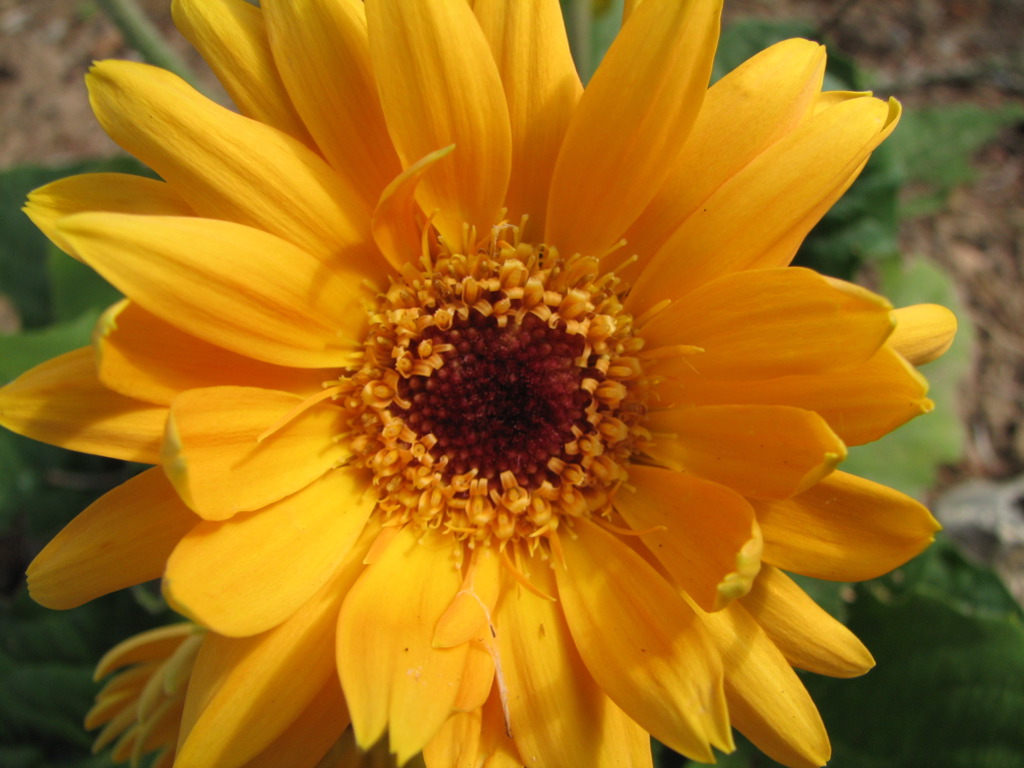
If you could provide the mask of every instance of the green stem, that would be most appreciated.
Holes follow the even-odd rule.
[[[196,82],[194,75],[183,59],[171,49],[160,32],[140,8],[134,0],[96,0],[98,5],[121,31],[127,43],[140,53],[146,61],[176,74],[194,86]]]
[[[592,72],[591,29],[592,17],[592,0],[563,0],[563,11],[570,48],[579,76],[586,82]]]

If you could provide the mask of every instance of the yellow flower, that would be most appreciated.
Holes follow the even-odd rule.
[[[837,676],[859,675],[873,663],[865,648],[796,586],[784,571],[843,581],[877,577],[921,551],[938,526],[912,498],[837,470],[848,445],[871,441],[932,406],[913,367],[948,347],[956,322],[940,307],[897,309],[865,289],[787,265],[802,239],[894,127],[900,108],[865,94],[821,92],[824,49],[803,39],[778,43],[707,89],[719,22],[719,2],[651,0],[638,4],[585,92],[574,71],[555,0],[366,0],[175,1],[176,22],[211,64],[243,115],[215,106],[169,73],[140,64],[103,61],[88,76],[93,108],[106,131],[164,181],[105,174],[69,178],[33,192],[26,211],[55,243],[96,270],[129,297],[102,318],[93,345],[43,364],[0,392],[0,420],[13,430],[68,448],[157,465],[94,503],[53,540],[29,568],[30,590],[41,603],[61,609],[157,576],[171,605],[208,629],[184,707],[195,714],[175,765],[236,768],[275,740],[337,675],[360,747],[384,737],[400,763],[421,752],[428,767],[650,765],[649,735],[700,761],[732,747],[731,726],[788,766],[822,765],[830,750],[817,710],[791,667]]]
[[[170,768],[174,765],[179,738],[196,723],[196,707],[186,708],[186,693],[206,631],[190,622],[182,622],[141,633],[122,642],[106,653],[97,666],[95,676],[98,680],[116,673],[96,696],[96,703],[87,715],[85,724],[88,729],[102,728],[94,744],[94,754],[113,743],[112,760],[138,766],[146,754],[157,752],[150,768]],[[321,766],[325,768],[387,768],[387,755],[362,755],[355,750],[346,708],[338,680],[331,679],[295,720],[252,758],[234,764],[250,768],[299,768]]]
[[[103,726],[93,746],[94,754],[113,743],[112,757],[115,762],[127,762],[136,767],[144,755],[157,751],[152,768],[170,768],[173,762],[188,680],[204,631],[188,621],[137,634],[107,652],[97,666],[94,678],[98,680],[118,672],[97,694],[96,703],[86,716],[85,725],[88,730]]]

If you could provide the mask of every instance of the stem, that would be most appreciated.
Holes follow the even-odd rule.
[[[591,0],[563,0],[563,11],[570,48],[578,72],[582,80],[586,82],[592,72],[591,27],[592,16],[591,5]]]
[[[134,0],[96,0],[97,4],[121,31],[127,43],[140,53],[147,62],[175,73],[195,87],[195,78],[189,67],[181,57],[172,50],[156,27],[139,7]]]

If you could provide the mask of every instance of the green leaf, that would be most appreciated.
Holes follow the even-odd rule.
[[[121,172],[152,176],[151,172],[132,158],[116,158],[104,160],[93,160],[56,168],[29,166],[19,166],[0,173],[0,229],[5,235],[0,241],[0,291],[15,307],[23,328],[37,328],[48,324],[54,316],[48,268],[48,241],[34,226],[21,210],[28,193],[38,187],[60,178],[78,173],[97,172]]]
[[[1024,653],[1024,629],[1020,622],[978,614],[968,615],[945,597],[916,591],[899,601],[877,588],[864,587],[850,610],[850,628],[869,644],[878,666],[861,679],[836,681],[816,677],[808,686],[820,705],[833,740],[835,768],[869,766],[897,766],[901,768],[1024,768]]]
[[[73,320],[52,325],[39,329],[28,330],[12,336],[0,336],[0,383],[6,383],[33,367],[60,354],[89,344],[92,332],[100,313],[99,308],[87,310]]]
[[[899,170],[906,177],[910,193],[903,206],[902,216],[907,217],[936,212],[944,206],[950,192],[958,186],[972,181],[976,177],[972,157],[1008,126],[1024,120],[1024,107],[1018,104],[1010,104],[997,108],[984,107],[974,104],[959,104],[940,107],[908,109],[903,116],[900,124],[889,141]]]
[[[48,273],[54,320],[65,323],[79,319],[85,315],[96,318],[101,311],[122,298],[122,294],[86,265],[68,256],[52,245],[48,246]]]

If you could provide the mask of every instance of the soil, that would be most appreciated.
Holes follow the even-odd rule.
[[[1007,479],[1024,473],[1024,293],[1021,289],[1024,265],[1024,123],[1005,130],[974,157],[977,173],[974,182],[955,191],[941,212],[906,222],[901,236],[904,253],[924,254],[949,270],[977,333],[972,370],[963,385],[961,408],[967,435],[967,451],[962,463],[946,471],[946,483],[970,478]],[[726,20],[749,15],[807,19],[830,46],[845,53],[872,75],[874,92],[899,98],[907,109],[959,103],[996,107],[1009,103],[1024,104],[1024,51],[1019,42],[1024,23],[1023,0],[740,0],[726,0]],[[90,62],[99,58],[138,58],[93,0],[0,0],[0,169],[23,163],[60,164],[83,158],[115,155],[119,151],[94,122],[82,80]],[[170,18],[169,0],[140,0],[140,5],[201,78],[201,85],[213,94],[218,89],[200,59],[176,33]]]

